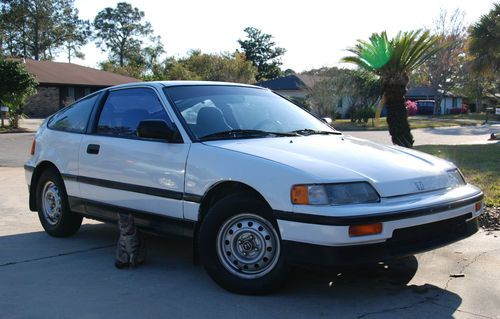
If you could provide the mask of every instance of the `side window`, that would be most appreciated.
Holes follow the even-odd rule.
[[[114,91],[110,92],[101,112],[98,123],[96,133],[106,135],[133,137],[136,136],[136,131],[139,123],[144,120],[159,120],[170,121],[163,107],[156,94],[153,90],[145,88],[133,88]]]
[[[92,108],[98,98],[99,94],[93,96],[77,102],[55,114],[53,118],[48,122],[48,127],[53,129],[58,130],[77,133],[83,133],[86,129]]]

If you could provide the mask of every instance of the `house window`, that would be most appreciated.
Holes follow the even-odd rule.
[[[89,88],[85,88],[84,91],[84,96],[89,95],[91,93],[91,89]]]
[[[69,87],[68,90],[68,97],[73,100],[75,99],[75,88],[73,87]]]
[[[452,98],[452,108],[456,108],[457,106],[457,98]]]

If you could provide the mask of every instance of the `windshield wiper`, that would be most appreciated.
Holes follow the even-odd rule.
[[[307,136],[310,135],[316,134],[325,135],[331,135],[329,134],[336,135],[340,135],[343,133],[336,131],[327,131],[315,130],[306,128],[306,129],[295,130],[289,133],[294,133]]]
[[[271,132],[259,130],[243,129],[235,129],[233,130],[223,131],[210,134],[203,136],[198,139],[203,141],[224,138],[244,138],[261,137],[270,136],[274,137],[293,136],[298,136],[300,133],[292,132]]]

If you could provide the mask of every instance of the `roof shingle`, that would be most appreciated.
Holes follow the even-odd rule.
[[[319,76],[303,74],[295,74],[278,78],[257,83],[258,86],[264,87],[273,90],[300,90],[311,89],[318,82],[319,82],[325,78]]]
[[[140,80],[134,78],[113,73],[99,70],[70,63],[47,61],[39,61],[26,59],[24,65],[27,71],[35,76],[37,80],[40,84],[67,84],[76,85],[99,86],[106,87],[133,82],[137,82]]]

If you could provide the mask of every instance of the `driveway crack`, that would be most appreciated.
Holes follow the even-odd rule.
[[[43,260],[55,258],[65,256],[78,254],[87,252],[92,251],[109,248],[117,245],[115,244],[108,244],[108,245],[93,247],[86,249],[79,250],[53,255],[35,258],[18,261],[0,264],[0,267],[9,266],[25,263],[33,262]]]
[[[432,301],[431,303],[437,306],[449,309],[455,310],[455,311],[471,315],[482,318],[490,319],[494,319],[495,318],[479,314],[474,313],[459,309],[454,309],[456,308],[445,305]]]
[[[359,319],[366,318],[373,315],[378,315],[392,312],[400,310],[404,310],[412,308],[416,306],[428,303],[447,308],[460,312],[466,313],[472,315],[483,318],[493,319],[494,318],[482,315],[468,312],[460,309],[440,304],[436,302],[448,289],[449,285],[454,278],[455,277],[449,277],[443,289],[431,297],[427,297],[423,300],[404,306],[397,307],[384,309],[377,311],[361,314],[356,318]],[[500,250],[500,249],[494,249],[488,251],[482,252],[478,254],[469,262],[461,267],[459,273],[463,273],[466,269],[479,260],[483,256],[490,253]]]

